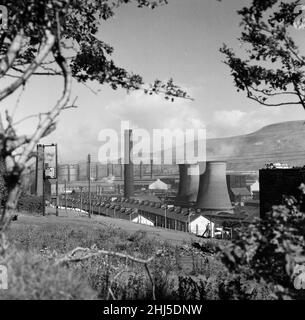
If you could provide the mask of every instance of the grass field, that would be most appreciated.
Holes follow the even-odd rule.
[[[30,215],[26,213],[20,213],[16,222],[15,221],[11,228],[19,228],[24,225],[38,225],[38,226],[59,224],[73,226],[82,226],[97,229],[108,227],[115,228],[120,228],[126,232],[131,233],[141,230],[146,232],[148,237],[163,241],[167,241],[173,244],[181,244],[187,242],[198,241],[199,238],[194,235],[188,233],[147,226],[145,225],[137,224],[126,220],[116,219],[108,217],[95,215],[89,218],[87,214],[69,210],[59,210],[59,217],[55,216],[55,210],[52,208],[48,208],[45,217],[36,215]]]
[[[49,209],[46,216],[20,213],[17,221],[13,221],[7,236],[11,246],[4,257],[0,258],[0,264],[8,267],[9,289],[0,291],[0,299],[104,299],[113,298],[123,300],[152,299],[154,291],[157,299],[193,300],[230,299],[240,294],[240,280],[231,279],[231,274],[213,254],[205,253],[193,247],[191,242],[196,241],[209,248],[213,248],[216,240],[206,240],[198,238],[191,234],[156,228],[133,223],[128,221],[99,216],[93,216],[90,220],[87,214],[71,211],[60,210],[58,218],[53,209]],[[138,259],[154,258],[148,265],[151,277],[143,265],[132,261],[105,254],[100,256],[96,256],[80,262],[57,265],[57,260],[77,247],[94,248],[132,256]],[[252,295],[255,299],[264,297],[269,293],[259,285]]]
[[[152,299],[152,284],[143,265],[109,256],[103,256],[90,259],[80,263],[58,266],[55,262],[65,254],[79,246],[87,248],[94,246],[100,249],[127,254],[137,258],[144,259],[154,256],[156,252],[161,250],[162,254],[155,258],[149,265],[154,280],[157,298],[170,298],[174,296],[173,292],[177,289],[178,276],[198,273],[200,268],[207,268],[203,257],[192,252],[190,243],[197,238],[190,234],[140,225],[127,221],[98,216],[89,217],[83,213],[61,210],[57,218],[53,209],[48,209],[46,216],[35,215],[27,213],[19,213],[18,220],[13,222],[8,233],[10,248],[4,259],[0,258],[0,264],[7,265],[9,272],[9,290],[0,292],[0,299],[107,299],[109,295],[109,288],[111,287],[117,299]],[[116,276],[121,270],[125,271],[117,279]]]

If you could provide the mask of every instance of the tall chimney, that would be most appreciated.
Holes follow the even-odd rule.
[[[179,173],[180,177],[179,184],[179,189],[178,194],[176,198],[176,202],[178,203],[182,203],[187,204],[191,202],[196,202],[199,186],[199,165],[181,164],[179,166]]]
[[[153,159],[151,159],[150,162],[150,177],[152,180],[154,176],[153,169],[154,164],[153,163]]]
[[[120,157],[119,161],[120,169],[120,179],[123,179],[123,169],[122,160]]]
[[[125,130],[124,137],[124,155],[125,159],[124,166],[124,196],[125,198],[129,198],[134,195],[134,170],[132,152],[133,148],[132,135],[132,130]]]
[[[143,163],[141,160],[139,167],[139,172],[140,180],[142,180],[143,176],[143,171],[142,173],[143,167]]]
[[[200,177],[199,190],[196,204],[197,208],[214,211],[220,211],[233,212],[233,210],[229,196],[226,180],[226,162],[218,162],[207,162],[205,172]]]

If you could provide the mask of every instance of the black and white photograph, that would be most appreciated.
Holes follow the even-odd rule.
[[[305,299],[305,0],[0,0],[0,301],[0,308],[19,309],[10,300],[93,301],[98,311],[91,319],[150,317],[203,317],[206,310],[216,314],[228,302],[301,300]],[[73,304],[77,309],[83,304]]]

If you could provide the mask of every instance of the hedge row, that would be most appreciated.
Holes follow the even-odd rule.
[[[20,211],[27,211],[33,213],[41,213],[43,209],[43,201],[42,197],[40,197],[29,195],[24,195],[20,197],[17,208],[19,212]]]

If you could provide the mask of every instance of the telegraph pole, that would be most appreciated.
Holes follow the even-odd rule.
[[[89,218],[91,218],[91,156],[89,153],[88,158],[88,188],[89,204]]]
[[[65,210],[67,214],[67,182],[65,179]]]
[[[56,142],[55,146],[56,162],[56,216],[60,215],[59,214],[59,200],[58,183],[59,176],[58,173],[58,146]]]
[[[81,191],[80,198],[80,209],[82,213],[83,199],[83,187],[80,187],[80,193]]]
[[[42,158],[43,166],[43,180],[42,187],[43,193],[42,191],[43,195],[43,216],[45,216],[45,145],[41,146],[43,147],[43,154]]]

